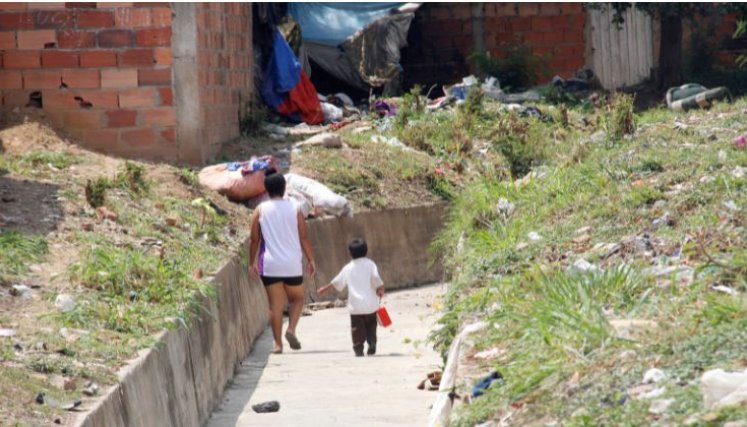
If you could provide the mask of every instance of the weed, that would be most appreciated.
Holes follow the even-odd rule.
[[[262,125],[267,119],[269,115],[269,112],[263,104],[257,103],[252,103],[248,110],[249,110],[240,120],[239,126],[242,135],[247,136],[257,136],[262,134]]]
[[[179,178],[181,182],[194,188],[199,188],[199,181],[198,174],[194,170],[187,168],[183,168],[179,170]]]
[[[533,54],[531,48],[526,45],[511,43],[504,43],[499,48],[501,52],[501,57],[494,57],[487,53],[473,53],[469,58],[475,65],[481,76],[492,76],[497,78],[504,89],[518,90],[528,87],[536,83],[541,76],[547,75],[549,57],[547,55],[539,56]]]
[[[131,192],[131,194],[140,195],[147,192],[150,188],[150,184],[145,177],[145,166],[131,162],[125,162],[125,164],[117,174],[115,180],[114,184],[119,187],[127,190]]]
[[[92,208],[97,208],[103,206],[106,201],[106,191],[111,188],[112,184],[110,180],[104,177],[99,177],[94,181],[88,180],[85,187],[85,194],[86,200]]]

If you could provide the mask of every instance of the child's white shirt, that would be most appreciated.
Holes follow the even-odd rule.
[[[370,259],[366,257],[354,259],[347,264],[343,268],[331,282],[337,291],[341,291],[347,286],[349,290],[348,295],[348,307],[351,314],[370,314],[376,312],[379,307],[379,300],[375,290],[384,284],[379,275],[378,269],[375,263]]]

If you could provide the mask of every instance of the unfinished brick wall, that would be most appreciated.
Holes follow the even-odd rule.
[[[124,156],[172,159],[176,157],[174,132],[176,121],[172,100],[171,75],[171,10],[168,4],[124,3],[1,3],[0,8],[0,36],[3,60],[0,86],[4,107],[26,106],[31,99],[41,94],[41,105],[47,117],[56,125],[78,138],[88,147]]]
[[[0,3],[0,97],[3,107],[39,105],[53,124],[75,136],[87,147],[119,156],[190,163],[205,163],[214,156],[220,143],[239,135],[239,108],[251,94],[251,4],[227,3],[199,4],[191,3],[180,6],[180,13],[187,16],[178,35],[174,29],[175,12],[178,8],[167,3]],[[174,76],[172,47],[176,43],[186,44],[195,52],[182,67],[182,74],[193,75],[196,79],[185,82],[194,88],[182,93],[181,103],[192,105],[185,110],[176,105],[176,92],[179,85]],[[179,115],[181,110],[198,113]],[[184,138],[178,140],[179,128]]]
[[[528,45],[536,55],[548,55],[549,76],[544,77],[545,81],[557,74],[567,78],[585,64],[585,32],[586,14],[581,3],[482,3],[481,12],[482,17],[476,16],[470,3],[425,3],[416,13],[408,39],[408,47],[403,51],[402,62],[405,69],[406,83],[439,84],[456,82],[471,71],[468,58],[474,50],[478,29],[475,20],[481,21],[483,32],[481,41],[486,50],[497,57],[503,55],[501,45],[505,43],[516,43]]]
[[[197,53],[200,66],[198,72],[199,88],[199,103],[203,106],[202,117],[204,121],[201,133],[202,140],[208,150],[208,157],[212,157],[217,151],[221,143],[238,136],[240,113],[245,103],[250,101],[252,80],[251,73],[252,60],[251,33],[251,5],[236,3],[197,3]]]

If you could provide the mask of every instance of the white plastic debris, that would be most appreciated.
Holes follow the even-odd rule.
[[[719,150],[717,155],[718,159],[718,161],[722,163],[726,161],[727,159],[727,153],[723,150]]]
[[[733,177],[737,178],[741,178],[745,177],[746,174],[747,176],[747,168],[741,167],[742,166],[738,166],[733,169],[732,173],[731,173]]]
[[[734,289],[730,287],[723,285],[715,285],[711,287],[712,290],[728,294],[734,296],[738,295],[738,292]]]
[[[651,368],[645,372],[643,379],[643,383],[657,383],[661,381],[666,378],[666,374],[662,370],[655,368]]]
[[[727,372],[721,369],[714,369],[704,373],[701,378],[701,392],[703,396],[705,409],[711,409],[741,403],[747,401],[747,371],[741,372]]]
[[[0,337],[11,337],[15,336],[16,333],[14,329],[2,328],[0,328]]]
[[[694,275],[694,269],[691,267],[683,265],[676,265],[672,266],[654,266],[643,270],[642,273],[657,277],[674,277],[675,280],[687,282],[687,283],[692,282]]]
[[[495,207],[498,213],[505,216],[509,216],[513,213],[515,209],[515,205],[507,199],[503,198],[499,198],[499,199]]]
[[[542,240],[542,236],[538,233],[533,231],[527,234],[527,238],[528,237],[530,241],[535,242]]]
[[[449,425],[450,415],[453,403],[450,395],[455,387],[460,348],[464,340],[470,335],[487,327],[487,322],[479,322],[465,326],[452,342],[450,346],[446,364],[439,387],[438,395],[430,413],[428,427],[446,427]]]
[[[75,306],[75,302],[74,298],[70,295],[66,294],[60,294],[56,297],[55,304],[56,308],[63,312],[69,312],[73,310]]]
[[[675,403],[675,399],[670,398],[668,399],[659,399],[652,401],[649,407],[649,413],[657,415],[661,415],[667,411],[671,405]]]
[[[732,211],[739,211],[739,208],[733,200],[729,200],[724,202],[723,201],[723,206]]]
[[[11,294],[19,297],[22,299],[27,299],[31,297],[31,290],[28,286],[20,284],[17,284],[12,286],[11,290]]]
[[[494,359],[498,357],[504,353],[504,351],[496,347],[491,349],[479,352],[474,355],[474,358],[479,359]]]
[[[326,121],[331,122],[337,122],[343,120],[343,110],[340,108],[330,103],[325,102],[321,102],[321,107]]]
[[[301,148],[314,146],[318,146],[328,148],[342,148],[343,144],[342,139],[339,134],[327,132],[325,132],[313,136],[303,141],[299,142],[294,145],[294,148]]]
[[[666,388],[664,387],[660,387],[645,393],[643,393],[639,395],[639,399],[647,400],[656,398],[661,396],[666,392]]]

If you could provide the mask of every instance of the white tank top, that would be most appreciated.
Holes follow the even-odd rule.
[[[261,275],[272,277],[296,277],[303,276],[302,253],[298,228],[298,220],[296,207],[292,202],[285,200],[269,200],[259,204],[259,219],[261,235],[259,258],[259,271]]]

